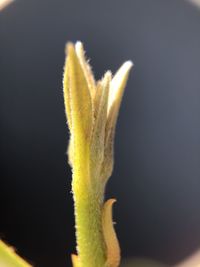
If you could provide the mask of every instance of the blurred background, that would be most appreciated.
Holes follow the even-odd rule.
[[[125,60],[131,59],[135,65],[130,77],[123,101],[118,123],[116,139],[115,168],[107,189],[107,198],[116,197],[118,201],[114,209],[114,219],[117,223],[116,228],[121,245],[123,258],[137,257],[154,259],[170,266],[182,261],[200,248],[200,10],[189,2],[181,0],[83,0],[16,0],[0,11],[0,174],[0,236],[16,248],[21,255],[38,267],[71,266],[69,255],[75,251],[75,241],[73,207],[71,188],[71,173],[66,154],[68,135],[64,110],[62,90],[62,79],[65,42],[82,40],[98,80],[108,68],[115,72]]]

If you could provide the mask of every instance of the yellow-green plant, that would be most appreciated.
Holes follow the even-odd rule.
[[[104,191],[107,182],[112,173],[113,167],[114,138],[117,119],[120,106],[124,90],[132,64],[130,61],[125,62],[112,79],[111,71],[106,72],[104,76],[101,80],[96,82],[92,73],[90,66],[86,60],[83,47],[81,43],[77,42],[75,46],[70,43],[67,46],[67,56],[64,71],[63,88],[64,86],[64,100],[68,124],[70,131],[70,137],[68,153],[69,161],[73,171],[72,188],[75,206],[76,235],[77,241],[77,249],[78,255],[72,255],[73,267],[117,267],[120,262],[120,249],[113,225],[112,218],[112,206],[116,199],[110,199],[104,202]],[[8,246],[0,240],[0,267],[32,267],[15,253],[14,249]]]
[[[31,267],[31,265],[24,261],[21,257],[16,254],[14,249],[5,244],[4,242],[0,240],[0,267]]]
[[[74,45],[68,42],[66,50],[67,54],[64,70],[63,86],[64,88],[64,98],[67,120],[70,132],[70,138],[68,152],[69,162],[72,168],[73,175],[72,182],[72,188],[74,201],[76,230],[77,248],[78,256],[73,255],[72,259],[74,267],[115,267],[119,266],[120,260],[120,249],[113,225],[112,218],[112,206],[116,199],[110,199],[104,202],[104,192],[106,184],[113,170],[113,151],[116,123],[124,90],[132,64],[130,61],[125,62],[113,77],[110,71],[106,72],[102,79],[96,82],[93,75],[91,68],[85,57],[85,53],[81,42],[78,42]]]

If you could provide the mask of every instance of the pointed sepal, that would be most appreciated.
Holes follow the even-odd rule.
[[[114,160],[113,155],[114,157],[114,141],[116,125],[120,107],[124,91],[128,78],[131,67],[132,68],[133,64],[131,61],[127,61],[122,65],[113,78],[111,82],[109,95],[107,120],[105,134],[105,138],[104,161],[102,165],[102,178],[104,182],[105,184],[111,175],[113,170]]]
[[[112,217],[112,208],[113,204],[117,201],[114,199],[108,199],[104,204],[102,212],[102,221],[103,233],[106,246],[107,256],[107,258],[106,267],[118,267],[120,262],[120,248],[119,244],[115,231],[113,224]]]
[[[73,267],[80,267],[79,257],[77,255],[73,254],[71,255],[72,263]]]
[[[91,134],[93,121],[92,106],[92,101],[88,83],[83,70],[79,59],[77,55],[73,44],[68,43],[67,48],[67,57],[64,72],[64,81],[63,79],[64,87],[64,98],[69,127],[73,135],[76,135],[76,140],[83,139],[89,140]]]

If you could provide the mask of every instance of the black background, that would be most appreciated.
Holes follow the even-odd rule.
[[[39,267],[70,266],[70,254],[75,251],[73,207],[72,196],[70,192],[71,172],[67,162],[66,152],[68,136],[64,111],[62,91],[62,76],[64,60],[64,49],[66,41],[83,41],[95,73],[95,77],[99,79],[108,68],[114,71],[127,59],[131,59],[135,65],[129,80],[119,118],[116,140],[115,169],[107,189],[107,197],[116,197],[118,201],[114,210],[114,217],[117,222],[116,227],[121,244],[123,257],[150,257],[172,265],[187,256],[200,247],[200,54],[200,10],[182,0],[112,0],[108,1],[86,0],[82,1],[56,0],[17,0],[0,13],[0,178],[0,233],[2,238],[18,249],[19,253]]]

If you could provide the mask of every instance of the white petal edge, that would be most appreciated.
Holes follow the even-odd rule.
[[[111,107],[114,102],[119,96],[122,85],[127,78],[128,78],[128,74],[130,70],[134,65],[132,61],[128,60],[130,61],[126,61],[119,69],[114,76],[111,82],[109,97],[108,104],[108,114]]]

